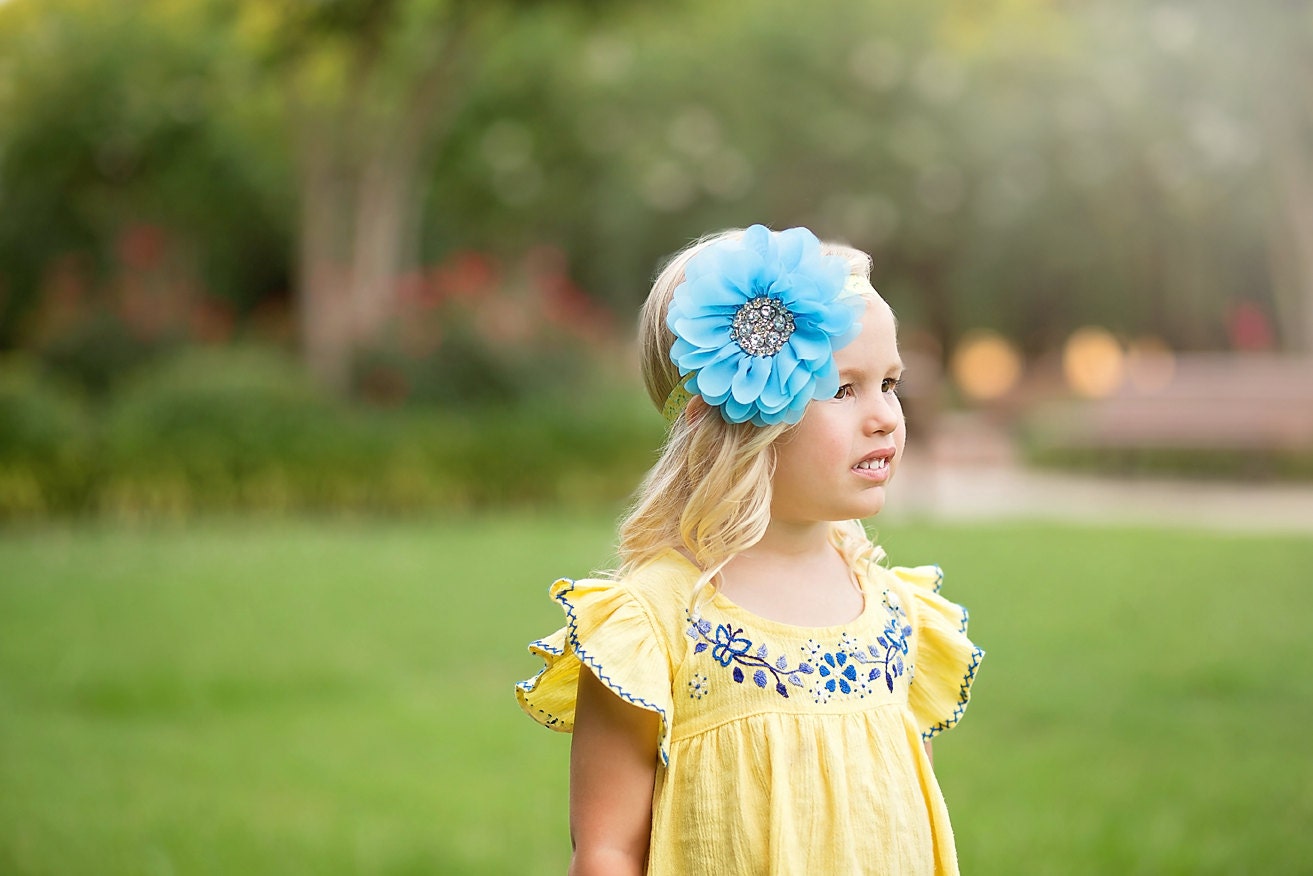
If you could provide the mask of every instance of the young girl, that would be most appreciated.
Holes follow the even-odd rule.
[[[879,513],[903,452],[905,426],[896,390],[902,373],[892,311],[869,285],[870,257],[797,228],[777,233],[755,226],[714,236],[678,254],[658,277],[642,312],[643,367],[648,393],[671,422],[668,439],[619,534],[620,570],[601,580],[558,580],[549,592],[565,611],[566,627],[530,646],[547,667],[516,689],[527,714],[554,730],[572,731],[570,811],[574,874],[937,874],[958,872],[952,832],[930,758],[930,739],[961,719],[982,653],[966,636],[967,612],[939,596],[939,568],[887,568],[857,520]]]

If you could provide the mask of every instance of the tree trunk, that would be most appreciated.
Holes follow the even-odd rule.
[[[423,188],[419,185],[431,147],[441,136],[443,123],[451,120],[464,34],[458,30],[448,35],[411,77],[400,100],[389,100],[372,93],[368,85],[374,53],[363,54],[355,78],[356,86],[337,106],[301,116],[301,207],[298,282],[302,343],[307,366],[318,381],[339,393],[348,389],[353,358],[361,349],[378,342],[396,314],[396,281],[417,249]]]
[[[350,273],[345,243],[349,238],[353,213],[347,185],[333,149],[328,143],[309,136],[300,156],[300,210],[297,269],[298,318],[303,352],[308,369],[317,382],[336,391],[347,389],[352,351],[351,321],[348,280]]]
[[[1287,348],[1307,354],[1313,353],[1313,177],[1307,165],[1308,157],[1313,150],[1299,135],[1297,120],[1284,120],[1270,127],[1274,142],[1270,157],[1274,187],[1275,210],[1269,233],[1269,248],[1275,292],[1274,299],[1278,312],[1276,316]]]

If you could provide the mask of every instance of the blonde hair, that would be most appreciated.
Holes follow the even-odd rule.
[[[660,456],[639,487],[632,509],[620,525],[617,549],[621,565],[615,574],[622,576],[669,549],[681,550],[701,571],[693,604],[733,557],[760,541],[769,525],[776,440],[793,428],[788,423],[761,427],[749,423],[731,424],[696,395],[672,424]],[[665,320],[675,290],[683,280],[685,267],[693,256],[712,244],[742,236],[742,229],[732,229],[700,239],[671,258],[660,271],[643,306],[640,319],[640,349],[643,376],[648,395],[660,411],[681,377],[669,354],[675,339]],[[842,244],[822,242],[822,252],[847,259],[852,274],[868,280],[872,261],[867,254]]]

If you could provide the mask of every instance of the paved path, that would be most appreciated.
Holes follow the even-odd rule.
[[[1305,533],[1313,537],[1313,487],[1288,485],[1254,485],[1072,476],[1003,466],[933,466],[908,464],[891,485],[887,514],[893,517],[927,517],[946,520],[1023,519],[1172,526],[1198,526],[1225,531],[1263,531]]]
[[[947,426],[927,448],[912,445],[890,490],[886,514],[891,517],[926,517],[943,520],[1023,519],[1117,524],[1202,527],[1224,531],[1290,532],[1313,535],[1313,484],[1199,481],[1078,475],[1028,469],[1017,462],[1009,441],[979,422],[958,421]]]

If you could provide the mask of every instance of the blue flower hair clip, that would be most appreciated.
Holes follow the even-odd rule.
[[[707,404],[718,409],[728,423],[750,422],[759,426],[799,422],[810,400],[834,396],[840,384],[833,353],[851,341],[860,331],[862,277],[850,278],[850,267],[845,257],[824,254],[819,240],[805,227],[776,232],[754,224],[739,237],[716,242],[690,258],[668,309],[667,325],[676,337],[669,354],[682,376],[664,407],[667,420],[674,421],[692,396],[700,395]]]

